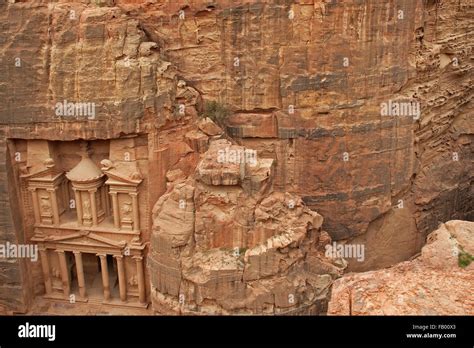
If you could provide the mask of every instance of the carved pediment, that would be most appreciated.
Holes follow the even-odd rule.
[[[61,176],[64,174],[62,172],[58,172],[55,168],[48,168],[46,169],[32,173],[26,173],[21,175],[22,178],[26,178],[30,181],[44,181],[51,182],[56,180]]]
[[[48,242],[52,242],[76,245],[102,247],[124,248],[126,245],[126,241],[117,241],[104,237],[92,232],[86,231],[84,232],[80,232],[72,233],[68,235],[60,236],[44,236],[40,241]]]
[[[133,179],[124,175],[120,175],[122,174],[118,172],[107,171],[103,172],[108,176],[109,180],[108,179],[107,184],[120,183],[127,184],[132,186],[136,186],[141,183],[142,179],[137,179]],[[138,178],[138,175],[134,177]]]
[[[136,186],[142,182],[143,178],[135,162],[120,162],[114,163],[109,160],[104,160],[101,162],[102,166],[101,170],[106,174],[109,179],[107,183],[111,184],[115,183],[122,184],[126,184]]]

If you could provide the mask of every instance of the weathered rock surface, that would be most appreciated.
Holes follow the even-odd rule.
[[[245,223],[260,202],[241,203],[242,191],[255,195],[268,188],[266,176],[271,172],[274,191],[288,192],[325,217],[323,228],[335,240],[367,245],[366,263],[349,262],[349,270],[359,271],[390,266],[419,252],[427,234],[445,220],[474,218],[472,72],[472,21],[474,8],[471,0],[411,1],[330,1],[322,0],[266,2],[239,1],[235,2],[190,0],[185,5],[178,1],[39,1],[0,1],[0,179],[0,237],[3,242],[24,243],[32,236],[32,221],[22,209],[24,199],[18,175],[25,163],[14,159],[16,153],[24,154],[24,139],[44,139],[52,141],[103,140],[140,135],[139,154],[147,187],[145,215],[149,213],[162,194],[172,195],[173,187],[185,183],[170,200],[178,207],[183,198],[189,210],[182,216],[169,207],[162,212],[155,206],[155,214],[162,214],[164,231],[179,217],[178,229],[163,234],[180,248],[191,239],[190,220],[197,224],[198,240],[205,249],[217,241],[232,245],[217,223],[227,227]],[[210,99],[227,106],[232,112],[227,132],[238,141],[232,145],[257,150],[262,166],[245,168],[245,176],[228,196],[208,192],[204,182],[185,182],[209,147],[210,138],[223,136],[206,122],[194,123],[204,103]],[[0,303],[17,311],[25,311],[36,294],[34,284],[42,284],[40,268],[22,260],[0,260]],[[421,102],[421,118],[380,116],[380,104],[400,98]],[[96,118],[60,117],[54,113],[55,103],[63,101],[96,103]],[[216,207],[225,203],[229,208],[222,214],[219,209],[201,216],[188,195],[192,189],[202,206]],[[217,174],[219,182],[234,183],[237,179],[236,167],[228,174]],[[179,262],[173,259],[162,260],[172,275]],[[148,219],[143,234],[150,235],[152,219]],[[267,232],[261,231],[254,243],[262,243]],[[164,247],[156,242],[154,251]]]
[[[473,220],[473,155],[472,62],[473,42],[470,35],[474,8],[471,0],[413,1],[312,1],[244,2],[232,6],[220,1],[212,5],[202,1],[189,1],[185,7],[178,4],[145,4],[140,7],[129,1],[119,1],[118,5],[128,10],[161,45],[166,55],[202,94],[204,99],[216,100],[236,111],[229,119],[229,133],[244,146],[258,150],[260,156],[275,159],[275,189],[301,195],[307,205],[325,216],[324,228],[336,240],[371,244],[368,263],[349,263],[349,270],[364,270],[388,266],[406,259],[420,250],[426,237],[440,222],[452,219]],[[420,118],[381,116],[381,104],[398,99],[415,100],[421,104]],[[404,236],[395,237],[399,223],[404,224]],[[407,212],[394,212],[402,205]],[[382,237],[374,238],[383,226]],[[179,9],[185,16],[178,18]]]
[[[149,260],[152,288],[153,308],[162,313],[206,313],[219,314],[238,313],[242,314],[311,313],[315,314],[324,312],[329,288],[334,278],[342,272],[345,264],[324,257],[324,246],[331,241],[329,236],[320,229],[324,218],[306,207],[297,196],[271,191],[271,169],[273,160],[258,160],[250,165],[235,158],[230,163],[218,161],[218,152],[227,149],[244,151],[242,147],[234,145],[226,140],[212,141],[208,151],[203,155],[194,175],[183,182],[171,185],[155,206],[151,254]]]
[[[462,268],[459,263],[460,253],[468,253],[474,256],[474,222],[453,220],[445,223],[429,235],[427,243],[423,248],[420,256],[410,261],[403,262],[387,269],[355,274],[346,275],[334,282],[330,301],[328,307],[328,314],[335,315],[474,315],[474,295],[472,288],[474,281],[474,262]]]

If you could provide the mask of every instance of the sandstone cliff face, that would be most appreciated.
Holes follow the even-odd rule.
[[[143,226],[143,238],[149,239],[151,220],[148,213],[165,189],[166,173],[169,168],[180,169],[187,175],[197,159],[185,141],[185,134],[191,130],[189,121],[196,118],[201,99],[197,91],[178,78],[176,68],[162,57],[156,43],[147,38],[138,21],[131,18],[120,8],[78,3],[20,2],[1,2],[1,45],[0,94],[2,102],[0,107],[2,170],[1,241],[15,244],[28,243],[33,234],[33,221],[30,199],[23,183],[18,177],[27,163],[26,140],[37,139],[66,142],[80,139],[93,140],[137,136],[141,140],[129,150],[139,162],[141,172],[146,174],[144,189],[141,195],[142,216],[148,217]],[[42,294],[42,278],[40,265],[24,259],[8,260],[1,259],[0,264],[1,273],[0,292],[1,302],[11,310],[22,312],[26,311],[35,295]],[[58,114],[56,104],[69,103],[94,103],[94,115],[72,115]]]
[[[135,134],[145,137],[141,171],[147,174],[147,212],[157,203],[153,238],[170,239],[174,257],[162,262],[174,269],[189,242],[202,252],[221,246],[259,245],[275,234],[275,227],[260,229],[251,239],[245,226],[250,215],[273,210],[261,204],[270,192],[264,176],[270,171],[275,194],[269,207],[281,205],[283,197],[276,192],[287,192],[324,217],[323,228],[334,239],[367,246],[365,263],[349,262],[349,271],[385,267],[408,258],[420,250],[426,235],[444,220],[473,218],[473,198],[472,21],[474,7],[469,0],[386,1],[376,0],[339,2],[326,0],[262,2],[240,1],[235,3],[192,1],[186,3],[153,1],[102,0],[98,1],[0,1],[0,177],[0,239],[14,243],[28,242],[32,234],[31,222],[22,208],[21,184],[17,178],[24,161],[15,161],[14,154],[23,153],[22,144],[12,139],[42,139],[66,141],[81,139],[110,139]],[[271,168],[260,168],[242,181],[238,168],[227,168],[214,179],[214,170],[201,161],[195,178],[176,189],[167,189],[165,181],[174,182],[194,174],[201,155],[209,148],[208,136],[220,135],[194,122],[204,102],[214,99],[232,111],[227,132],[241,145],[256,150],[260,159],[273,160]],[[39,270],[25,261],[0,260],[0,300],[14,310],[25,311],[32,296],[32,283],[41,282]],[[381,116],[380,105],[399,98],[416,100],[422,105],[420,118]],[[53,112],[56,102],[96,102],[96,115],[94,119],[60,117]],[[207,297],[190,293],[201,273],[212,274],[203,268],[195,278],[188,270],[173,271],[173,276],[186,277],[185,304],[199,307]],[[285,311],[274,301],[265,309],[253,294],[251,302],[237,306],[236,311]],[[224,199],[204,185],[212,187],[213,180],[237,182],[236,189]],[[217,311],[232,312],[216,293],[208,295]],[[153,280],[154,288],[161,288],[163,299],[181,292],[156,286],[162,280]],[[185,199],[185,213],[169,204]],[[318,244],[308,229],[303,239]],[[230,273],[241,275],[240,265],[233,264]],[[160,251],[161,243],[152,243],[151,253]],[[216,206],[228,207],[221,215]],[[290,293],[298,287],[284,285]],[[212,265],[212,254],[204,263]],[[184,266],[192,268],[193,258]],[[306,264],[303,257],[295,264]]]
[[[472,255],[474,251],[473,237],[474,231],[474,223],[462,221],[452,220],[442,225],[428,236],[427,244],[423,248],[420,256],[413,260],[404,262],[387,269],[344,276],[333,283],[331,298],[329,303],[328,314],[335,315],[474,315],[474,295],[472,291],[472,285],[474,281],[474,266],[472,262],[463,269],[462,259],[466,253]]]
[[[229,132],[242,144],[258,150],[261,155],[275,160],[275,188],[301,195],[306,203],[325,217],[324,227],[334,239],[367,244],[367,260],[363,264],[350,262],[350,269],[361,270],[386,266],[405,259],[419,250],[427,234],[441,222],[452,218],[469,219],[473,218],[472,181],[473,126],[472,117],[472,3],[466,0],[422,1],[315,1],[246,2],[233,6],[192,1],[185,6],[149,3],[137,9],[133,2],[119,1],[119,5],[138,18],[149,35],[160,43],[166,56],[177,65],[178,69],[206,99],[213,99],[229,106],[237,113],[230,118]],[[421,106],[420,118],[381,116],[380,105],[396,99],[416,100]]]

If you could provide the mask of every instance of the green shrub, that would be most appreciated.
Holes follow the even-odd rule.
[[[473,261],[474,261],[474,256],[473,256],[467,252],[466,252],[461,248],[458,255],[458,264],[461,268],[465,268],[466,267]]]
[[[214,122],[218,125],[225,131],[226,127],[227,119],[231,113],[231,112],[226,106],[215,101],[207,101],[204,106],[204,109],[200,116],[204,118],[208,117]]]

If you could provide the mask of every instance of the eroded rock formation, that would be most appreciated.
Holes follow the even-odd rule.
[[[242,314],[310,313],[317,314],[324,312],[329,288],[334,278],[342,273],[344,266],[343,260],[336,261],[324,258],[324,246],[330,242],[329,235],[321,230],[323,218],[305,206],[298,196],[272,191],[274,160],[248,156],[251,150],[233,144],[226,139],[212,141],[207,152],[203,154],[194,174],[189,178],[170,179],[168,191],[158,200],[153,213],[154,220],[151,253],[149,260],[152,288],[153,308],[161,313]]]

